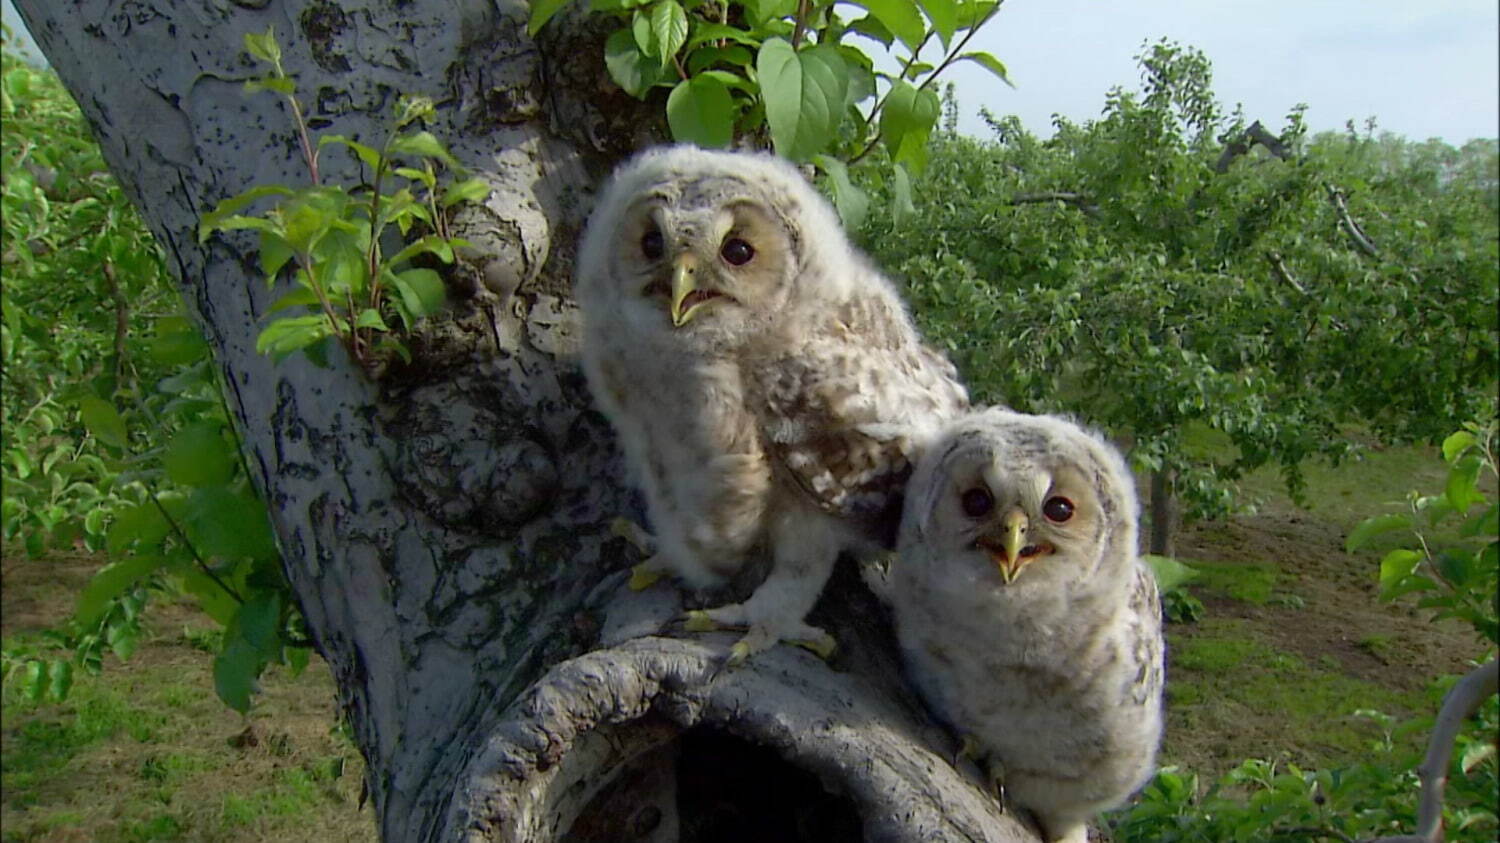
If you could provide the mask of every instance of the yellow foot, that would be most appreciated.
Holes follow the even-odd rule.
[[[684,630],[691,632],[706,632],[719,630],[723,627],[709,615],[706,610],[690,610],[685,615]]]
[[[628,519],[617,516],[610,521],[610,530],[611,534],[624,539],[637,549],[643,556],[650,556],[654,554],[654,538],[639,525]]]
[[[631,577],[627,586],[633,591],[641,591],[651,586],[665,576],[667,572],[661,568],[653,567],[649,560],[633,567]]]

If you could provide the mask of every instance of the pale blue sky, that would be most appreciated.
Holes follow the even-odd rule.
[[[975,64],[956,64],[950,78],[959,85],[962,130],[983,136],[987,131],[976,115],[981,104],[998,114],[1016,113],[1031,131],[1048,136],[1053,112],[1079,122],[1099,115],[1107,89],[1117,84],[1134,89],[1139,75],[1133,60],[1143,42],[1164,36],[1202,49],[1214,64],[1216,94],[1227,107],[1243,102],[1248,116],[1278,128],[1288,110],[1299,101],[1309,104],[1307,118],[1312,130],[1341,129],[1346,120],[1375,116],[1380,127],[1416,140],[1437,136],[1453,144],[1500,133],[1500,5],[1494,0],[1096,0],[1008,0],[996,18],[969,46],[993,53],[1008,66],[1017,91],[1004,86]],[[5,21],[18,22],[8,0],[3,0]]]
[[[1214,64],[1214,91],[1227,108],[1243,102],[1247,116],[1277,129],[1293,105],[1308,103],[1307,121],[1313,130],[1341,129],[1351,117],[1359,125],[1372,114],[1381,128],[1418,140],[1436,136],[1456,145],[1473,138],[1500,136],[1500,3],[1492,0],[1092,0],[1007,0],[995,19],[969,45],[991,52],[1006,64],[1018,90],[1008,89],[975,64],[956,65],[962,130],[980,135],[987,130],[974,114],[982,104],[997,114],[1017,113],[1029,130],[1048,136],[1053,112],[1079,122],[1099,116],[1110,86],[1138,87],[1139,73],[1133,59],[1144,42],[1164,36],[1201,49]]]

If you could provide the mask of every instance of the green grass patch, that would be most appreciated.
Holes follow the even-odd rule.
[[[1165,759],[1202,772],[1221,772],[1246,757],[1284,757],[1299,764],[1319,766],[1351,762],[1368,754],[1372,745],[1383,738],[1380,725],[1354,713],[1365,708],[1404,716],[1427,709],[1426,695],[1402,693],[1343,674],[1335,662],[1319,659],[1315,664],[1265,643],[1255,636],[1254,625],[1247,620],[1209,616],[1191,629],[1169,628],[1168,725]]]
[[[1278,577],[1278,569],[1275,564],[1267,562],[1224,563],[1193,560],[1182,560],[1199,573],[1189,585],[1197,590],[1257,605],[1264,605],[1271,600]]]

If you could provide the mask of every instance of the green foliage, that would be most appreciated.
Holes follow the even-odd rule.
[[[1493,142],[1457,150],[1358,136],[1308,138],[1297,110],[1278,133],[1265,132],[1286,156],[1272,155],[1261,143],[1228,149],[1250,135],[1243,114],[1225,114],[1213,100],[1209,63],[1195,50],[1159,42],[1142,51],[1142,90],[1110,92],[1102,118],[1080,125],[1060,120],[1054,138],[1040,141],[1012,118],[993,120],[993,142],[938,135],[931,145],[929,168],[910,191],[921,226],[898,223],[890,202],[875,201],[861,235],[880,263],[904,278],[924,334],[951,351],[977,399],[1032,411],[1071,411],[1134,443],[1129,457],[1137,469],[1172,476],[1188,517],[1221,516],[1236,507],[1235,485],[1249,470],[1278,465],[1294,498],[1300,499],[1304,460],[1339,462],[1355,452],[1351,429],[1368,431],[1387,443],[1439,437],[1459,422],[1483,413],[1496,391],[1500,335],[1494,303],[1500,296],[1500,228],[1495,211],[1497,157]],[[1350,235],[1352,224],[1379,247],[1373,257]],[[894,200],[894,186],[867,180],[867,188]]]
[[[33,556],[75,548],[106,552],[110,560],[79,594],[74,618],[39,640],[6,648],[0,670],[31,700],[63,700],[73,688],[78,671],[99,673],[107,652],[128,660],[139,643],[141,618],[153,593],[191,593],[211,616],[229,627],[218,656],[233,667],[231,689],[249,686],[268,663],[306,664],[305,640],[285,582],[265,507],[250,483],[206,343],[189,320],[178,314],[181,302],[163,266],[159,249],[106,169],[84,120],[53,73],[25,66],[5,44],[3,55],[4,164],[3,205],[5,283],[0,342],[6,374],[3,383],[3,539],[22,543]],[[254,607],[256,624],[244,633],[241,603]],[[242,693],[224,696],[243,711],[249,701]]]
[[[490,191],[479,177],[440,186],[439,167],[461,174],[460,166],[433,135],[416,127],[435,113],[432,101],[422,97],[404,97],[399,101],[394,127],[379,149],[340,135],[323,135],[312,144],[292,80],[284,73],[274,31],[244,36],[247,53],[272,66],[268,75],[247,81],[246,92],[271,90],[288,98],[312,184],[297,189],[284,185],[261,185],[223,201],[200,221],[200,240],[207,241],[216,231],[251,230],[258,232],[261,269],[273,290],[288,266],[296,286],[271,305],[273,313],[290,309],[298,315],[273,318],[257,339],[257,350],[279,360],[302,350],[318,363],[326,360],[325,340],[336,338],[366,373],[379,373],[392,354],[410,362],[407,347],[393,334],[392,321],[410,331],[418,320],[442,308],[446,289],[436,270],[418,264],[424,260],[452,264],[453,250],[469,243],[447,234],[448,209],[459,203],[482,200]],[[329,145],[342,146],[369,171],[370,184],[353,186],[320,184],[319,155]],[[392,225],[407,241],[393,256],[383,254],[384,233]],[[679,105],[683,120],[703,120],[700,106],[690,103]],[[275,203],[261,215],[245,215],[242,210],[268,197]],[[391,179],[405,183],[393,189],[385,187]],[[401,166],[403,158],[416,166]]]
[[[1497,477],[1496,450],[1500,424],[1493,416],[1484,424],[1469,422],[1442,442],[1442,457],[1448,465],[1448,476],[1443,493],[1428,496],[1414,490],[1408,494],[1406,511],[1372,517],[1358,524],[1347,539],[1346,549],[1351,552],[1369,545],[1379,536],[1400,530],[1408,540],[1384,554],[1379,567],[1380,600],[1393,601],[1407,594],[1418,594],[1417,607],[1432,610],[1434,621],[1453,617],[1469,623],[1490,647],[1500,644],[1500,503],[1490,501],[1479,481],[1483,475],[1492,488]],[[1439,544],[1433,533],[1445,523],[1457,523],[1457,540]]]
[[[1407,833],[1415,826],[1420,754],[1399,748],[1395,737],[1432,728],[1432,716],[1396,725],[1390,717],[1371,710],[1359,714],[1385,726],[1384,738],[1373,745],[1369,762],[1312,771],[1261,759],[1247,759],[1203,792],[1196,775],[1173,767],[1162,768],[1133,805],[1115,814],[1110,820],[1115,840],[1169,843],[1314,839],[1324,838],[1361,839]],[[1461,734],[1449,774],[1443,820],[1450,841],[1492,841],[1498,828],[1494,796],[1500,786],[1492,739],[1500,725],[1500,698],[1491,696]]]
[[[832,0],[590,0],[590,10],[616,18],[622,27],[606,39],[605,62],[613,82],[632,96],[646,100],[658,88],[671,90],[664,105],[673,139],[706,147],[728,147],[736,138],[798,162],[813,162],[828,175],[842,201],[837,206],[847,224],[857,224],[865,200],[843,169],[880,149],[891,165],[892,178],[904,183],[926,166],[928,141],[936,126],[941,106],[933,84],[947,67],[960,60],[978,63],[1009,84],[1005,65],[988,52],[964,50],[973,34],[992,19],[1001,5],[993,0],[856,0],[837,8]],[[533,0],[528,30],[534,37],[566,4],[565,0]],[[879,70],[854,36],[890,51],[901,66],[895,74]],[[846,20],[839,15],[852,11],[860,16]]]
[[[1156,579],[1165,619],[1173,623],[1189,623],[1199,620],[1206,610],[1201,601],[1185,589],[1186,584],[1199,576],[1198,571],[1176,559],[1159,555],[1147,554],[1142,557],[1152,570]]]

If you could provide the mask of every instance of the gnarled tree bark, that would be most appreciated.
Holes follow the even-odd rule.
[[[82,106],[112,168],[162,244],[220,365],[253,472],[269,505],[289,577],[367,763],[376,822],[385,840],[711,840],[731,823],[739,839],[1032,840],[1036,835],[945,760],[954,747],[903,688],[884,610],[852,569],[837,575],[816,615],[843,645],[831,665],[784,646],[724,673],[727,636],[674,633],[675,591],[662,585],[639,596],[618,587],[639,553],[607,529],[615,515],[640,516],[606,423],[592,408],[579,370],[569,283],[575,242],[596,184],[626,153],[660,136],[660,103],[642,106],[615,89],[603,68],[601,23],[565,13],[535,42],[525,34],[528,7],[520,0],[393,0],[389,2],[16,0],[37,42]],[[293,123],[280,97],[242,92],[242,80],[262,73],[242,51],[242,36],[274,26],[313,129],[370,141],[384,138],[398,93],[426,94],[440,105],[435,133],[495,191],[455,222],[480,255],[451,274],[450,309],[416,338],[417,364],[370,383],[348,359],[322,370],[298,355],[276,366],[254,348],[273,296],[259,276],[252,237],[219,236],[200,246],[195,225],[219,201],[257,184],[306,182]],[[323,181],[357,182],[361,172],[343,154],[321,159]]]

